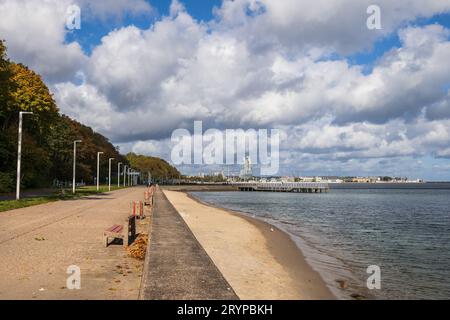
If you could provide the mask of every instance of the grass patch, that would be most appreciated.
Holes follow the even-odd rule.
[[[97,191],[96,186],[87,186],[85,187],[81,187],[76,189],[76,194],[72,194],[72,189],[62,189],[55,191],[52,195],[29,198],[25,198],[20,200],[4,200],[0,201],[0,212],[28,207],[47,203],[51,202],[69,200],[79,199],[79,198],[103,193],[108,192],[108,187],[104,186],[100,186],[99,191]],[[111,191],[120,189],[124,189],[124,187],[111,186]]]
[[[29,198],[18,200],[6,200],[0,201],[0,212],[16,209],[32,206],[46,203],[55,201],[59,200],[56,197],[54,198],[48,196],[46,197]]]

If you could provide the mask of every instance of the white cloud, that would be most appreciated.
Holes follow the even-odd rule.
[[[202,27],[194,22],[191,17],[184,13],[180,13],[174,18],[166,18],[158,22],[150,30],[141,30],[133,26],[114,31],[103,38],[101,44],[94,50],[89,62],[88,71],[89,81],[93,83],[115,103],[118,108],[126,109],[145,106],[148,101],[157,98],[160,93],[162,82],[175,73],[183,65],[183,61],[191,58],[195,51],[198,42],[203,32]]]
[[[78,120],[82,123],[91,125],[98,131],[105,132],[113,130],[113,119],[108,116],[112,111],[113,107],[106,97],[100,94],[94,86],[84,84],[79,86],[77,86],[72,83],[61,83],[56,85],[51,89],[56,95],[56,100],[58,105],[63,113]]]
[[[173,130],[180,127],[191,128],[194,120],[204,120],[204,127],[231,128],[281,127],[286,129],[288,141],[281,152],[285,165],[295,168],[296,158],[313,170],[318,162],[332,169],[362,159],[359,168],[365,170],[380,166],[398,167],[388,161],[391,157],[410,158],[431,155],[446,157],[450,146],[449,95],[444,89],[450,82],[450,51],[449,30],[439,25],[412,27],[403,24],[420,16],[426,17],[450,9],[450,3],[443,1],[379,1],[383,16],[383,31],[375,32],[365,29],[366,9],[370,1],[301,1],[245,0],[225,1],[216,12],[217,19],[208,25],[195,21],[178,1],[172,3],[169,16],[163,18],[146,30],[131,26],[111,31],[93,51],[90,57],[85,56],[76,42],[69,44],[64,43],[65,32],[60,12],[68,2],[43,1],[40,6],[28,1],[0,0],[0,8],[12,13],[0,21],[0,33],[7,39],[11,58],[28,64],[53,82],[52,89],[62,111],[101,132],[128,151],[168,156],[169,144],[168,138]],[[388,52],[375,63],[371,74],[364,73],[362,66],[351,65],[344,59],[328,59],[330,53],[354,53],[369,47],[378,39],[392,32],[398,32],[402,45]],[[140,0],[126,1],[117,0],[106,4],[96,2],[88,9],[109,16],[127,12],[139,14],[140,9],[148,13],[153,9]],[[75,85],[71,80],[80,77],[83,83]]]
[[[150,15],[153,11],[149,3],[143,0],[116,0],[100,1],[78,0],[47,0],[43,1],[29,0],[0,0],[0,12],[2,13],[0,21],[0,39],[6,40],[8,48],[8,54],[15,61],[24,63],[44,76],[45,79],[53,83],[60,81],[71,81],[75,75],[89,59],[84,54],[80,45],[76,42],[66,43],[66,36],[69,31],[65,28],[67,11],[70,5],[76,4],[81,7],[81,15],[82,25],[88,19],[97,19],[122,18],[125,14],[136,15]]]
[[[66,10],[71,3],[67,0],[30,1],[0,0],[0,10],[1,14],[0,25],[0,38],[6,40],[8,48],[8,54],[15,61],[24,63],[44,76],[48,80],[55,81],[70,80],[81,67],[86,58],[83,53],[79,44],[75,42],[65,44],[65,37],[66,33],[65,26],[65,20]]]
[[[370,48],[375,40],[387,35],[409,21],[414,20],[418,17],[429,17],[439,13],[448,12],[450,8],[450,2],[438,0],[405,0],[401,1],[379,0],[375,3],[370,0],[338,0],[334,1],[322,0],[225,0],[216,13],[219,20],[218,27],[229,32],[233,32],[237,38],[245,38],[255,50],[270,50],[275,46],[281,46],[288,49],[293,49],[297,52],[316,46],[326,48],[331,52],[336,52],[347,54],[357,51]],[[375,4],[381,8],[382,30],[369,30],[366,25],[368,15],[366,11],[369,6]]]

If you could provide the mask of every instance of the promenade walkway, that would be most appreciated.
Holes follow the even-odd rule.
[[[138,299],[143,262],[129,257],[121,245],[112,245],[105,249],[103,239],[103,231],[112,225],[124,221],[129,213],[131,200],[143,200],[144,187],[134,187],[74,200],[60,201],[0,213],[0,299]],[[79,266],[81,271],[81,290],[70,290],[66,287],[67,268],[72,265]]]
[[[143,284],[141,288],[141,299],[152,300],[174,299],[176,300],[201,299],[218,300],[216,299],[232,300],[239,299],[231,287],[217,268],[174,207],[168,200],[159,187],[155,194],[155,203],[150,240],[143,277]]]

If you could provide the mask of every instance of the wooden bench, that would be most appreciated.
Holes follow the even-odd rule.
[[[154,186],[150,186],[144,193],[144,205],[147,206],[153,206],[153,198],[155,190],[155,188]]]
[[[147,206],[152,206],[153,204],[153,191],[145,191],[144,196],[144,205]]]
[[[142,219],[141,220],[145,218],[144,211],[144,202],[138,201],[131,201],[130,206],[130,211],[131,215],[135,216],[137,220],[138,219]]]
[[[119,225],[117,224],[112,226],[106,230],[105,230],[103,235],[105,247],[108,247],[109,243],[109,238],[118,239],[123,239],[123,246],[125,247],[129,245],[131,240],[133,241],[136,235],[136,229],[135,216],[129,216],[123,225]]]

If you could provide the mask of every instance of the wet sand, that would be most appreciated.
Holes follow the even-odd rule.
[[[309,266],[301,252],[289,236],[284,232],[262,221],[244,216],[238,213],[206,205],[190,197],[185,193],[165,190],[164,193],[180,214],[208,254],[230,284],[240,299],[266,299],[283,300],[294,299],[303,300],[336,299],[318,273]]]

